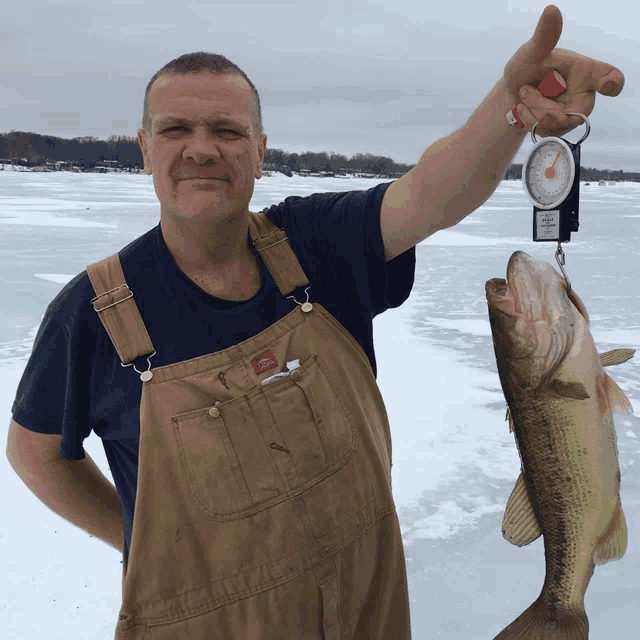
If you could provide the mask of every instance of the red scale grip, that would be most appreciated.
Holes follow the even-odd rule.
[[[561,94],[566,88],[566,83],[562,76],[555,70],[551,70],[539,84],[538,89],[543,96],[549,98],[554,98]],[[518,129],[524,128],[524,125],[520,119],[517,112],[517,106],[522,103],[522,101],[518,101],[513,109],[509,112],[517,124],[513,125]],[[507,114],[507,121],[510,122],[509,114]]]

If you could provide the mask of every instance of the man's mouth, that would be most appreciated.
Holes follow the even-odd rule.
[[[183,178],[180,180],[213,180],[222,181],[225,179],[221,178],[219,178],[203,176],[201,177],[193,177]]]

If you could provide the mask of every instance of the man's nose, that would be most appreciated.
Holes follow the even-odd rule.
[[[190,136],[188,136],[183,154],[183,159],[193,159],[196,164],[203,164],[212,159],[216,160],[220,158],[219,142],[216,136],[205,127],[196,127]]]

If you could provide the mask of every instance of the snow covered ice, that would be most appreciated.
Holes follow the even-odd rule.
[[[484,291],[485,280],[504,276],[508,259],[517,248],[554,265],[555,244],[531,242],[532,209],[519,182],[502,182],[490,200],[456,227],[436,233],[417,247],[416,281],[409,301],[373,320],[379,381],[389,414],[393,446],[393,490],[405,544],[414,638],[491,639],[538,597],[545,574],[542,538],[523,548],[513,547],[501,537],[503,511],[521,465],[505,418],[505,404],[496,369]],[[159,222],[159,207],[151,177],[136,173],[89,174],[0,171],[0,300],[0,421],[8,428],[11,404],[44,310],[64,284],[96,260],[118,250]],[[3,494],[0,560],[4,571],[2,625],[12,640],[112,639],[121,601],[121,556],[114,550],[57,516],[34,497],[4,459],[0,467]],[[619,183],[581,187],[580,231],[564,246],[567,274],[590,313],[592,334],[600,352],[619,347],[640,348],[640,260],[637,249],[640,238],[640,183]],[[635,627],[640,589],[639,561],[640,515],[639,419],[634,416],[615,416],[622,480],[621,495],[629,530],[628,550],[620,561],[597,567],[585,598],[592,638],[625,637]],[[251,209],[258,211],[291,195],[370,188],[380,180],[314,178],[276,174],[257,181]],[[640,352],[629,363],[609,370],[640,415]],[[85,441],[85,449],[111,479],[100,440],[94,434]]]

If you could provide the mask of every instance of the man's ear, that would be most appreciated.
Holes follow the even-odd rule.
[[[258,144],[258,155],[259,163],[255,175],[255,179],[260,179],[262,176],[263,165],[264,161],[264,157],[266,150],[267,137],[264,133],[260,137],[260,141]]]
[[[147,136],[147,132],[143,129],[139,129],[137,133],[138,141],[143,157],[143,161],[144,173],[148,175],[152,175],[152,167],[149,150],[149,142]]]

